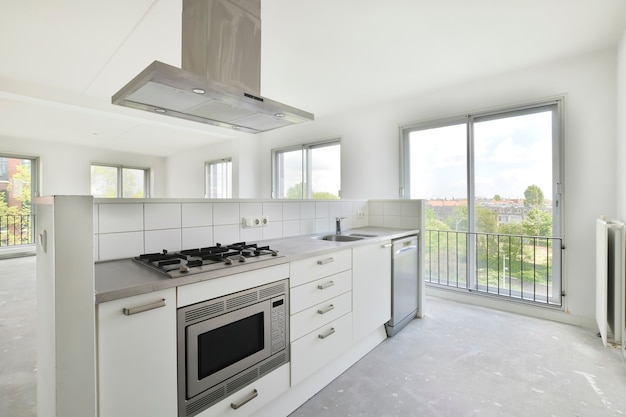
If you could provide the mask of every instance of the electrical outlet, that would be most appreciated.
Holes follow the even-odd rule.
[[[264,227],[268,225],[269,221],[269,220],[268,216],[262,216],[261,219],[261,226]]]
[[[357,219],[365,219],[366,215],[365,212],[361,211],[357,211]]]

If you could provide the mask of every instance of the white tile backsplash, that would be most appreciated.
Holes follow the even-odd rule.
[[[182,203],[181,207],[182,227],[190,227],[211,226],[213,223],[213,205],[210,203]]]
[[[213,203],[213,224],[217,226],[218,225],[237,225],[241,224],[240,211],[239,206],[240,208],[240,203],[223,203]]]
[[[281,223],[283,224],[283,237],[300,235],[300,220],[285,220]]]
[[[240,226],[236,224],[234,225],[215,225],[213,229],[214,233],[214,243],[228,244],[241,241],[240,236]]]
[[[300,203],[290,202],[288,203],[283,203],[283,220],[299,220],[300,218]]]
[[[99,224],[98,233],[110,233],[134,231],[143,231],[144,227],[143,216],[143,204],[99,204],[98,220]]]
[[[316,232],[315,228],[316,224],[315,223],[315,219],[303,219],[301,220],[300,221],[300,234],[311,234]]]
[[[330,203],[329,206],[329,217],[332,219],[343,216],[342,211],[342,205],[344,204],[338,203]]]
[[[148,203],[144,205],[144,230],[154,230],[180,228],[181,226],[181,203]]]
[[[307,202],[302,202],[304,203],[300,203],[300,219],[314,219],[315,217],[315,203]]]
[[[418,217],[420,213],[419,214],[420,206],[420,200],[406,200],[401,203],[401,214],[402,216],[413,217]]]
[[[260,228],[243,228],[239,231],[240,235],[240,239],[241,241],[250,242],[258,241],[263,239],[263,228],[258,227]]]
[[[144,232],[145,246],[145,253],[162,252],[163,250],[172,251],[177,251],[182,249],[181,242],[181,228],[176,229],[152,230],[147,230]]]
[[[283,237],[283,221],[270,221],[268,225],[262,229],[263,239],[270,239],[279,238]]]
[[[329,219],[328,217],[324,218],[321,218],[315,219],[315,232],[318,233],[329,232],[331,231]],[[332,224],[335,224],[334,220]]]
[[[144,246],[144,236],[142,231],[135,232],[116,233],[104,234],[100,234],[98,243],[99,251],[99,256],[98,260],[103,261],[124,258],[129,258],[140,254],[145,253]]]
[[[385,201],[383,204],[383,214],[386,216],[400,216],[401,214],[401,203],[397,201]]]
[[[373,202],[369,202],[369,214],[372,215],[378,215],[382,216],[384,213],[384,203],[381,201],[371,201]]]
[[[247,217],[258,217],[262,216],[263,207],[262,203],[240,203],[240,215],[242,218]]]
[[[420,208],[423,202],[419,200],[325,201],[242,201],[214,201],[208,202],[193,202],[171,203],[167,202],[115,203],[99,203],[94,208],[94,255],[97,260],[107,260],[133,257],[141,253],[209,246],[219,243],[225,244],[244,240],[253,241],[308,234],[335,232],[335,217],[346,217],[342,221],[342,231],[365,226],[419,228]],[[266,227],[242,228],[241,217],[254,217],[267,216],[270,220]],[[357,218],[357,213],[364,213],[364,218]]]
[[[262,215],[268,217],[270,222],[277,222],[283,220],[283,203],[263,203]]]
[[[183,228],[182,231],[182,245],[181,245],[183,249],[192,248],[198,248],[212,246],[215,244],[213,240],[213,226],[203,226],[201,227],[197,227]]]
[[[325,202],[318,202],[316,203],[315,204],[315,218],[319,219],[322,218],[328,218],[329,216],[329,203]]]

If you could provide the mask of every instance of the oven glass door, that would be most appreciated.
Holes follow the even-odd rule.
[[[264,301],[253,305],[210,319],[188,326],[186,330],[187,380],[187,398],[190,398],[270,356],[271,352],[271,323],[270,301]]]

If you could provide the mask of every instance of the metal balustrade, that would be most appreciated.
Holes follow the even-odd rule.
[[[33,224],[31,215],[4,215],[0,217],[0,247],[7,247],[12,246],[25,245],[34,243],[32,225]]]
[[[429,284],[468,290],[515,300],[549,306],[560,307],[562,303],[561,268],[561,258],[562,238],[453,231],[426,230],[425,243],[425,281]]]

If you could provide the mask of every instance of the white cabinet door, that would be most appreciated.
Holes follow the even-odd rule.
[[[99,417],[135,417],[139,416],[162,417],[177,416],[176,297],[176,289],[172,288],[151,293],[103,303],[97,305],[98,336]]]
[[[352,259],[352,254],[350,249],[344,249],[330,253],[303,259],[291,262],[290,286],[294,287],[320,278],[339,273],[339,272],[351,269]]]
[[[352,314],[349,313],[326,325],[310,333],[291,343],[291,386],[295,385],[323,367],[336,358],[342,353],[349,349],[352,344]]]
[[[385,241],[353,248],[353,299],[354,341],[356,342],[391,319],[391,241]]]
[[[253,382],[248,386],[240,390],[214,405],[197,415],[197,417],[246,417],[251,415],[275,399],[289,388],[289,365],[285,364],[261,378]]]

